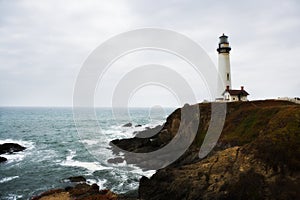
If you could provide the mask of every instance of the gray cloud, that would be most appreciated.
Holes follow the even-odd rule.
[[[9,1],[1,0],[0,8],[0,105],[45,105],[54,106],[71,105],[74,82],[82,64],[89,54],[101,43],[116,34],[133,29],[144,27],[154,27],[170,29],[184,34],[199,43],[208,53],[216,65],[217,63],[217,54],[216,49],[219,35],[224,32],[229,35],[229,39],[232,47],[231,62],[233,77],[233,86],[238,87],[243,84],[251,95],[250,99],[284,96],[299,96],[299,84],[300,42],[298,34],[300,30],[300,13],[298,12],[300,5],[297,0],[277,1],[232,1],[162,1],[158,2],[137,0],[119,1],[49,1]],[[149,91],[153,99],[157,99],[154,91]],[[147,98],[146,105],[151,104],[151,98]],[[200,95],[198,101],[202,101]]]

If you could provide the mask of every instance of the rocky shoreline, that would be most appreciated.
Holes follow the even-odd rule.
[[[139,198],[152,200],[171,199],[175,200],[187,199],[191,200],[202,199],[296,199],[300,197],[299,189],[300,183],[300,105],[285,101],[268,100],[264,101],[257,101],[228,103],[226,120],[220,137],[213,151],[202,160],[198,156],[201,145],[210,123],[211,103],[197,104],[201,112],[200,123],[197,134],[191,146],[180,158],[170,165],[157,171],[151,178],[142,177],[139,186]],[[177,109],[169,117],[159,133],[149,138],[136,138],[111,141],[114,145],[132,152],[151,152],[165,146],[174,138],[178,130],[181,118],[181,109]],[[125,154],[125,161],[143,167],[140,161]],[[189,122],[183,122],[185,127],[189,127]],[[118,149],[114,149],[117,156]],[[163,162],[163,155],[160,160]]]
[[[201,112],[197,134],[191,145],[180,158],[170,165],[157,171],[151,178],[141,177],[137,196],[118,195],[106,190],[101,190],[95,185],[90,186],[85,183],[80,183],[72,187],[46,192],[32,199],[133,199],[158,200],[170,199],[177,200],[185,199],[189,200],[208,199],[296,199],[300,197],[299,189],[300,185],[300,105],[285,101],[268,100],[262,101],[228,103],[226,120],[220,137],[214,149],[203,160],[198,157],[200,148],[210,123],[211,109],[211,103],[197,104]],[[175,137],[181,123],[181,109],[176,109],[167,119],[163,126],[140,132],[133,138],[111,141],[112,150],[117,157],[109,162],[121,162],[125,159],[127,163],[134,164],[143,168],[145,163],[137,158],[132,158],[129,153],[120,156],[119,151],[114,145],[131,152],[152,152],[165,146]],[[189,120],[183,122],[185,127],[189,127]],[[157,159],[164,161],[163,155]],[[159,132],[153,136],[153,131]],[[195,116],[190,116],[191,121]],[[147,138],[147,134],[152,136]]]
[[[99,186],[95,183],[90,185],[86,181],[85,177],[81,176],[75,176],[73,177],[69,177],[62,180],[64,182],[70,183],[69,184],[69,185],[63,188],[58,188],[49,190],[42,193],[38,195],[32,197],[31,200],[69,200],[73,199],[80,200],[137,200],[137,192],[133,191],[125,194],[117,194],[107,189],[104,189],[100,190]]]
[[[40,195],[32,197],[31,200],[60,200],[58,199],[65,200],[73,199],[82,200],[92,200],[96,199],[107,200],[116,200],[118,195],[108,190],[99,190],[99,186],[96,184],[88,185],[87,183],[83,182],[79,183],[74,186],[69,186],[65,188],[55,189],[50,190],[42,193]]]

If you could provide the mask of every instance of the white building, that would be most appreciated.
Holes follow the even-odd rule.
[[[231,88],[231,79],[230,58],[230,52],[231,48],[228,41],[228,36],[227,36],[223,34],[223,35],[219,37],[220,41],[219,42],[217,52],[218,50],[218,69],[219,75],[218,79],[217,92],[218,98],[215,100],[220,101],[247,101],[247,97],[249,93],[245,91],[243,85],[240,90],[235,90]]]
[[[248,92],[245,91],[243,86],[242,85],[240,90],[237,90],[229,89],[229,87],[222,93],[223,97],[223,101],[248,101],[247,96],[249,95]]]
[[[278,97],[277,101],[278,100],[289,101],[299,104],[300,104],[300,98],[298,97],[290,98],[292,97]]]

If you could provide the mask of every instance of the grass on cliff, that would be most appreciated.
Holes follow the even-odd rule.
[[[300,169],[300,105],[285,101],[280,101],[270,100],[268,101],[238,102],[232,103],[228,103],[226,121],[220,138],[217,146],[224,148],[231,146],[242,146],[248,144],[249,148],[253,151],[256,157],[264,161],[273,169],[284,173],[284,169],[287,169],[291,171],[296,171]],[[200,104],[200,110],[204,110],[205,116],[202,115],[200,121],[201,121],[194,144],[198,147],[200,147],[204,139],[208,126],[210,118],[210,104],[205,105]]]

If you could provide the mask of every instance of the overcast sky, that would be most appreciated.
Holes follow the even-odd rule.
[[[178,1],[144,1],[140,0],[100,1],[73,1],[52,0],[40,1],[30,0],[22,1],[0,0],[0,106],[71,106],[74,85],[81,66],[93,50],[103,42],[117,34],[139,28],[152,27],[174,30],[187,36],[201,45],[216,65],[218,56],[216,50],[218,43],[218,37],[223,33],[227,34],[232,48],[231,55],[232,84],[234,88],[239,88],[242,84],[250,94],[249,99],[259,99],[300,96],[300,11],[300,1],[296,0],[274,1],[255,0],[251,1],[202,1],[186,0]],[[147,106],[155,104],[160,104],[164,106],[176,106],[176,99],[164,89],[157,86],[148,86],[137,92],[130,104],[134,106]],[[163,63],[174,62],[170,56],[162,54],[156,57],[156,53],[145,53],[125,58],[118,64],[124,66],[122,70],[127,71],[126,66],[136,66],[138,62],[144,63],[143,58],[149,63],[154,56],[156,63]],[[118,63],[110,72],[109,78],[116,79],[110,83],[108,77],[98,98],[100,106],[110,106],[110,95],[104,93],[113,91],[113,82],[117,82]],[[202,101],[207,95],[201,89],[196,92],[197,101]],[[197,83],[192,81],[192,87],[197,90]]]

